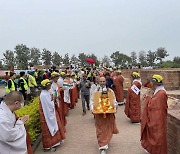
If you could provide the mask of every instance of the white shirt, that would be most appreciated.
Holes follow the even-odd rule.
[[[0,107],[0,154],[27,154],[26,135],[26,131],[23,122],[20,120],[16,120],[15,114],[11,112],[11,111],[8,107],[4,102],[1,102]]]
[[[58,97],[58,83],[57,82],[53,82],[51,85],[51,89],[49,90],[50,94],[56,96],[57,97],[56,101],[58,105],[59,108],[60,103]]]
[[[44,114],[45,120],[47,124],[49,130],[52,136],[54,136],[58,130],[58,126],[56,117],[55,108],[54,102],[51,100],[51,96],[50,92],[49,92],[46,90],[42,90],[40,95],[40,99],[42,107],[43,112]]]
[[[90,89],[90,96],[91,98],[94,92],[99,86],[99,84],[93,84]]]
[[[62,77],[59,77],[58,81],[56,82],[61,86],[59,87],[63,87],[63,82],[64,82]]]

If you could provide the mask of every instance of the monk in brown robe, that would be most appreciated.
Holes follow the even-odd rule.
[[[118,134],[119,132],[116,126],[115,120],[115,116],[114,113],[108,113],[110,114],[106,114],[106,118],[105,119],[103,114],[95,114],[95,122],[97,138],[99,146],[99,149],[101,153],[106,152],[104,151],[108,149],[108,144],[109,144],[111,139],[113,135],[114,134]],[[99,89],[99,91],[103,91],[103,89],[106,89],[106,81],[105,77],[100,77],[100,86],[95,92]],[[91,110],[93,110],[93,103],[92,99],[90,104]],[[108,89],[114,93],[109,87]],[[115,95],[114,98],[115,100]]]
[[[116,102],[117,100],[118,105],[123,105],[124,103],[123,87],[124,78],[121,74],[121,71],[119,70],[117,71],[116,71],[114,76],[113,79],[113,85],[114,85],[113,89],[116,97]]]
[[[139,123],[140,121],[141,115],[141,111],[140,96],[140,92],[141,86],[142,84],[140,80],[140,76],[139,73],[135,72],[133,72],[131,76],[132,80],[133,80],[132,85],[128,90],[127,96],[126,99],[125,110],[125,114],[126,114],[129,119],[130,117],[131,122],[135,123]]]
[[[159,75],[153,75],[152,79],[154,94],[152,98],[150,95],[150,90],[146,95],[146,103],[143,112],[141,123],[141,144],[143,148],[147,150],[150,154],[167,154],[167,143],[166,139],[167,115],[167,108],[168,108],[167,104],[167,100],[168,98],[162,82],[163,78]]]
[[[45,153],[47,151],[52,151],[52,152],[56,151],[56,147],[60,145],[63,141],[65,138],[65,128],[63,123],[62,122],[58,113],[58,108],[56,104],[54,103],[55,101],[54,97],[52,98],[50,93],[49,91],[51,87],[51,84],[49,80],[47,79],[46,79],[41,82],[41,83],[43,90],[41,91],[40,98],[40,110],[39,108],[40,115],[40,119],[42,134],[42,142]]]

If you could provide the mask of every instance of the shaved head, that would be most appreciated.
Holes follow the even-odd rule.
[[[100,77],[99,81],[99,85],[102,87],[104,87],[106,85],[106,81],[105,77]]]
[[[8,93],[4,98],[4,100],[7,105],[10,105],[15,104],[13,103],[17,101],[20,102],[24,100],[22,93],[17,91],[15,91]]]

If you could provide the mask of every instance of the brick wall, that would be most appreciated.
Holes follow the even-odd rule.
[[[167,121],[167,134],[168,150],[168,154],[180,154],[180,101],[177,102],[177,99],[174,104],[169,107]]]
[[[143,84],[146,83],[147,79],[147,78],[152,77],[153,74],[159,74],[163,76],[164,84],[164,85],[167,91],[168,90],[180,90],[180,69],[178,68],[174,68],[176,69],[155,69],[149,70],[143,69],[137,70],[139,69],[133,70],[122,70],[122,74],[125,78],[125,80],[124,87],[126,88],[131,85],[130,80],[130,76],[133,71],[138,71],[140,73],[142,82]]]

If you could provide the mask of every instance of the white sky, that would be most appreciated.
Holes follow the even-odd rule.
[[[30,47],[36,47],[41,49],[46,48],[52,51],[56,51],[63,55],[66,53],[78,55],[80,52],[89,53],[93,53],[100,57],[106,55],[110,56],[114,51],[120,51],[128,55],[133,51],[150,50],[154,51],[159,47],[165,47],[170,55],[167,59],[173,59],[174,56],[180,56],[180,0],[0,0],[0,58],[3,58],[3,52],[8,49],[13,50],[15,45],[23,43]]]

